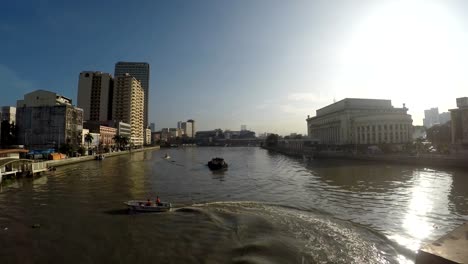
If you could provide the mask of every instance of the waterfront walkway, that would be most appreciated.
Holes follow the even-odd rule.
[[[57,167],[76,163],[93,160],[95,159],[95,155],[91,155],[87,156],[77,157],[63,159],[59,160],[52,160],[46,161],[47,166],[48,168],[53,167]],[[131,151],[125,150],[127,151],[119,151],[115,152],[105,153],[102,154],[105,158],[128,154],[136,152],[139,152],[151,150],[155,150],[160,148],[159,146],[155,146],[153,147],[147,147],[139,149],[132,149]]]

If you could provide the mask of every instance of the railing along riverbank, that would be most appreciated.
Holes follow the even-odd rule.
[[[59,160],[52,160],[46,161],[47,167],[57,167],[76,163],[93,160],[95,159],[95,155],[91,155],[87,156],[77,157],[63,159]],[[100,154],[106,158],[111,157],[130,154],[132,153],[146,151],[160,149],[159,145],[153,147],[147,147],[139,149],[135,149],[122,151],[112,152]]]

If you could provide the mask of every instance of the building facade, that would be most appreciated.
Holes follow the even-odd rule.
[[[456,98],[457,105],[458,109],[450,109],[451,115],[451,134],[452,144],[458,144],[456,145],[464,144],[468,144],[468,97]]]
[[[113,101],[113,118],[131,125],[130,142],[136,146],[140,146],[144,144],[144,124],[143,120],[144,112],[144,93],[139,81],[129,74],[115,77]]]
[[[424,127],[429,128],[433,126],[433,125],[440,124],[439,117],[439,112],[438,108],[432,108],[424,111],[425,118],[423,119],[423,123]]]
[[[71,99],[65,97],[49,91],[39,90],[24,95],[24,100],[17,100],[17,133],[18,143],[26,146],[31,149],[40,149],[59,148],[61,144],[68,144],[77,146],[81,144],[81,132],[83,128],[83,110],[72,105]]]
[[[12,130],[12,125],[17,123],[16,122],[16,107],[8,106],[4,106],[1,108],[0,117],[0,143],[3,144],[8,144],[10,135],[7,135],[15,132],[13,131]]]
[[[127,73],[136,78],[141,83],[141,87],[144,92],[144,108],[143,125],[146,129],[148,126],[148,111],[149,89],[149,85],[150,67],[148,63],[144,62],[116,62],[115,68],[114,77],[123,76]]]
[[[196,130],[195,129],[195,121],[192,119],[188,119],[190,120],[187,120],[186,130],[185,130],[188,137],[193,138],[195,137]]]
[[[78,87],[77,106],[83,109],[84,113],[84,121],[103,121],[112,120],[112,107],[113,85],[113,78],[109,73],[86,71],[80,73]]]
[[[94,121],[88,121],[84,122],[84,128],[89,130],[89,132],[94,133],[100,134],[100,141],[99,143],[104,147],[111,147],[115,146],[115,143],[113,139],[114,137],[117,133],[117,128],[101,125],[100,122]]]
[[[145,139],[145,145],[151,145],[152,141],[151,134],[151,132],[152,134],[151,129],[147,128],[146,127],[144,135]]]
[[[319,140],[323,144],[345,145],[346,144],[373,144],[390,143],[399,144],[411,142],[412,128],[412,121],[411,116],[407,114],[407,109],[403,104],[403,108],[394,108],[391,104],[391,100],[369,99],[361,99],[347,98],[316,111],[316,116],[307,118],[308,137]]]

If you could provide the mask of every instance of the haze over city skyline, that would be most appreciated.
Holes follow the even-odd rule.
[[[174,1],[160,2],[142,1],[135,5],[119,0],[96,5],[90,1],[67,3],[56,1],[37,2],[25,1],[4,3],[0,12],[0,33],[4,40],[0,45],[0,79],[2,83],[0,105],[13,105],[26,93],[39,89],[49,90],[71,98],[76,105],[78,78],[80,71],[100,71],[113,74],[115,63],[119,61],[144,61],[151,65],[150,79],[149,122],[156,122],[156,128],[174,127],[179,120],[196,119],[198,130],[217,128],[239,130],[242,123],[258,133],[267,132],[286,134],[291,132],[306,133],[306,116],[315,116],[315,110],[347,97],[362,98],[391,99],[394,107],[401,107],[405,102],[416,125],[422,125],[424,110],[438,106],[440,113],[456,107],[456,97],[468,96],[468,20],[462,12],[468,8],[468,3],[461,1],[368,1]]]

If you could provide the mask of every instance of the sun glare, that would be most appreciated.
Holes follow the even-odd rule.
[[[375,8],[365,17],[354,25],[349,40],[344,46],[343,52],[338,55],[339,64],[338,85],[348,87],[351,96],[387,98],[408,103],[414,108],[428,108],[433,101],[435,106],[453,101],[455,95],[446,93],[448,88],[458,96],[457,89],[468,86],[464,74],[467,70],[467,57],[466,47],[468,43],[466,35],[460,27],[460,23],[450,10],[441,1],[434,3],[419,1],[399,1],[383,4]]]

